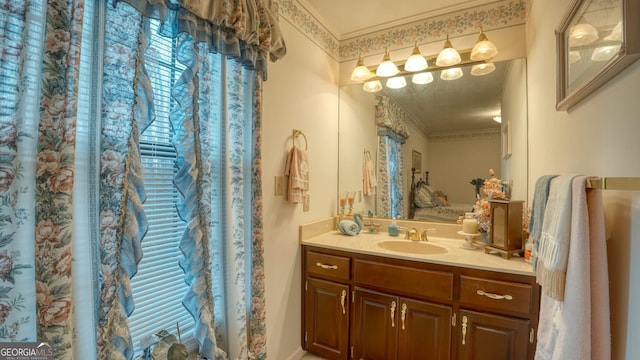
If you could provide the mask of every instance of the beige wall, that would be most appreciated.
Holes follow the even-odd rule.
[[[302,352],[300,346],[301,307],[300,252],[298,244],[298,225],[332,215],[336,206],[337,183],[338,109],[337,63],[283,19],[281,25],[287,43],[288,53],[286,58],[269,66],[269,79],[264,86],[262,166],[264,202],[265,264],[267,320],[267,351],[270,359],[298,359]],[[288,204],[283,196],[274,196],[274,176],[283,174],[287,150],[291,147],[292,128],[303,130],[308,140],[308,150],[310,166],[310,211],[304,213],[302,205]]]
[[[569,8],[571,1],[538,0],[533,2],[527,25],[527,36],[529,119],[529,195],[533,190],[535,180],[542,175],[552,173],[580,173],[598,176],[640,176],[640,163],[637,159],[640,154],[640,120],[640,103],[638,95],[640,80],[640,62],[635,63],[569,112],[560,112],[555,110],[556,53],[554,31]],[[605,211],[607,220],[608,248],[612,325],[613,359],[637,359],[640,355],[640,346],[637,335],[640,330],[640,290],[640,269],[637,259],[640,254],[640,211],[640,192],[627,192],[606,190],[605,195]]]

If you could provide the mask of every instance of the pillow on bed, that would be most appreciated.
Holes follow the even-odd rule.
[[[432,198],[434,203],[439,206],[443,206],[447,207],[450,206],[450,205],[445,194],[440,191],[437,191],[432,194]]]
[[[422,208],[428,208],[436,206],[436,204],[434,204],[434,200],[429,190],[425,187],[420,187],[420,188],[416,190],[416,192],[414,202],[417,207]]]

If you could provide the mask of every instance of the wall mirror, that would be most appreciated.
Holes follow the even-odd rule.
[[[421,172],[415,176],[422,179],[428,170],[430,185],[446,194],[448,201],[454,203],[473,204],[475,197],[475,189],[470,180],[477,178],[487,178],[489,169],[495,169],[495,176],[512,182],[512,199],[527,200],[527,158],[526,59],[520,58],[495,63],[496,69],[492,73],[482,76],[470,75],[471,66],[463,67],[463,77],[456,80],[441,80],[439,71],[433,71],[433,82],[423,85],[414,85],[409,77],[405,88],[396,90],[386,89],[376,93],[365,92],[360,84],[345,85],[340,88],[339,101],[339,132],[338,187],[341,197],[350,192],[356,199],[351,212],[362,212],[366,215],[371,210],[376,216],[387,217],[378,211],[380,192],[378,188],[375,195],[363,194],[363,167],[366,152],[370,153],[378,183],[383,182],[384,171],[380,171],[378,164],[380,138],[375,120],[376,95],[387,96],[407,113],[407,127],[410,136],[402,146],[402,188],[404,207],[400,218],[407,218],[412,163],[416,161],[416,153],[421,154]],[[509,133],[510,156],[504,156],[503,135]],[[493,118],[499,116],[503,119],[501,123],[496,122]],[[507,125],[509,131],[503,131]]]
[[[589,95],[640,57],[640,24],[637,19],[637,15],[640,10],[640,0],[575,0],[559,29],[556,31],[557,49],[558,75],[556,109],[561,110],[567,110]]]

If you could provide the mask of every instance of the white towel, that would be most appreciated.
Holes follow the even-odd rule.
[[[574,176],[560,176],[551,180],[550,188],[546,206],[538,248],[538,254],[536,270],[536,280],[542,287],[543,292],[555,299],[562,300],[564,295],[566,271],[569,252],[572,206],[572,183]]]
[[[293,203],[303,203],[309,188],[309,169],[308,156],[307,152],[294,145],[290,151],[289,151],[285,167],[285,175],[288,176],[287,200]]]
[[[370,153],[367,151],[365,151],[363,162],[363,195],[365,196],[374,195],[376,190],[377,183],[375,173],[375,169],[371,159]]]
[[[601,189],[585,189],[587,176],[577,176],[572,181],[572,194],[569,245],[566,272],[566,281],[563,301],[549,297],[543,288],[538,329],[538,335],[535,360],[607,360],[611,359],[610,318],[607,259],[603,208]]]

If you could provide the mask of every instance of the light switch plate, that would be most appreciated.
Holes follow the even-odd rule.
[[[275,176],[274,183],[274,196],[282,196],[283,194],[283,187],[284,177],[282,176]]]

